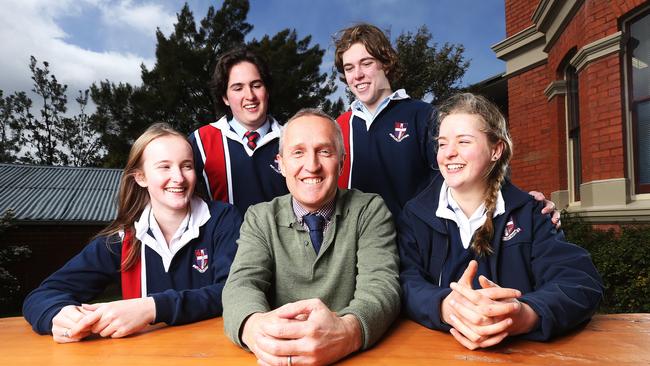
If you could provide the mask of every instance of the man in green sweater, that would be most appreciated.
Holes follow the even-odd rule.
[[[337,189],[337,182],[345,156],[341,132],[335,121],[319,110],[302,110],[287,122],[280,137],[278,161],[290,194],[250,207],[246,214],[238,242],[239,247],[223,293],[225,332],[235,343],[252,351],[263,364],[278,365],[329,364],[355,351],[367,349],[378,340],[399,313],[400,295],[394,225],[390,212],[379,195]]]

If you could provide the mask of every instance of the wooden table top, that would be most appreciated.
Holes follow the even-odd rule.
[[[352,355],[339,363],[345,365],[492,365],[507,364],[542,365],[650,365],[650,314],[610,314],[595,316],[587,326],[547,343],[510,340],[487,350],[469,351],[456,342],[450,334],[430,330],[408,320],[400,320],[375,347],[365,352]],[[22,317],[0,319],[0,365],[63,365],[67,366],[178,365],[257,365],[254,356],[232,344],[224,334],[222,317],[183,326],[152,326],[142,333],[121,339],[89,339],[78,343],[56,344],[51,337],[37,335]]]

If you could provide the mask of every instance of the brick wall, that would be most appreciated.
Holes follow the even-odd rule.
[[[631,11],[640,6],[648,2],[645,0],[612,0],[608,1],[596,0],[586,0],[583,6],[585,13],[585,21],[589,26],[585,28],[586,38],[587,43],[592,42],[618,31],[619,29],[619,19]]]
[[[553,191],[567,189],[566,156],[566,129],[564,99],[561,95],[548,101],[543,92],[550,82],[563,78],[563,64],[573,52],[592,42],[619,31],[621,18],[646,2],[641,0],[613,1],[586,0],[549,50],[547,63],[509,79],[509,113],[510,127],[515,147],[515,153],[512,165],[513,182],[525,189],[537,189],[548,195]],[[623,114],[625,106],[622,74],[623,66],[620,54],[613,54],[594,61],[579,71],[579,78],[582,172],[583,182],[613,178],[625,177],[625,142]],[[509,36],[531,25],[533,12],[540,1],[506,0],[506,29]]]
[[[557,172],[559,165],[559,143],[555,127],[549,124],[550,112],[543,92],[550,80],[547,75],[545,65],[541,65],[522,74],[512,77],[508,81],[509,111],[509,124],[514,146],[514,155],[511,165],[513,183],[525,189],[535,189],[549,195],[559,183],[559,176]]]
[[[613,178],[620,178],[625,176],[625,167],[623,121],[622,109],[623,101],[620,76],[622,71],[619,55],[613,54],[588,65],[579,76],[581,118],[580,116],[582,146],[583,182]]]
[[[584,10],[585,22],[590,25],[582,31],[588,34],[587,43],[601,38],[618,30],[618,19],[632,10],[647,2],[646,0],[584,0],[580,10]],[[541,0],[505,0],[506,24],[506,35],[509,37],[532,25],[532,18],[533,14]]]
[[[532,16],[540,0],[505,0],[506,36],[509,37],[532,25]]]

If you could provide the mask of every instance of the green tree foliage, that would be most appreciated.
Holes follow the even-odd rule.
[[[22,126],[26,125],[26,120],[31,117],[27,115],[32,102],[26,95],[25,92],[18,92],[3,98],[4,91],[0,90],[0,163],[11,163],[18,160],[18,154],[21,150],[20,145],[20,138],[22,131]]]
[[[260,41],[254,40],[249,44],[257,53],[264,56],[269,62],[274,81],[270,96],[270,113],[281,122],[285,121],[301,108],[318,107],[335,89],[334,80],[327,77],[326,73],[320,74],[320,66],[325,51],[317,45],[310,47],[311,35],[299,41],[295,30],[284,29],[272,37],[264,36]]]
[[[142,64],[142,86],[133,86],[127,83],[115,84],[108,80],[90,86],[91,98],[98,108],[91,118],[93,124],[101,136],[102,147],[107,151],[102,165],[109,167],[123,167],[127,159],[130,147],[134,141],[151,123],[160,121],[168,123],[186,134],[199,126],[216,120],[215,112],[208,85],[210,74],[220,54],[244,42],[244,37],[253,27],[245,21],[249,6],[247,1],[237,0],[225,0],[221,9],[217,11],[211,6],[197,29],[193,14],[186,3],[178,14],[174,30],[167,38],[159,29],[157,32],[156,63],[151,70]]]
[[[50,73],[48,62],[44,61],[40,68],[35,57],[31,55],[29,66],[34,84],[32,89],[40,106],[39,118],[30,112],[34,102],[23,92],[17,92],[5,98],[0,89],[0,162],[17,163],[27,163],[41,165],[66,165],[83,166],[94,165],[98,162],[101,152],[98,136],[90,122],[90,117],[84,112],[88,102],[88,90],[79,93],[79,97],[75,98],[81,110],[80,114],[70,117],[66,116],[67,106],[67,85],[60,84],[54,75]]]
[[[10,272],[8,266],[16,262],[23,261],[31,255],[31,251],[27,246],[21,245],[6,245],[5,231],[12,226],[12,221],[14,217],[13,211],[7,209],[0,217],[0,239],[3,244],[0,250],[0,308],[5,309],[0,314],[4,313],[8,310],[12,311],[19,306],[16,301],[20,288],[19,280]]]
[[[192,12],[186,3],[177,16],[177,22],[171,35],[167,39],[159,29],[156,33],[157,42],[156,53],[156,63],[152,71],[142,65],[142,75],[143,87],[138,91],[147,96],[139,102],[147,104],[142,107],[151,121],[164,121],[184,132],[189,132],[201,125],[215,121],[214,110],[208,87],[208,82],[219,55],[224,51],[243,44],[245,36],[253,27],[245,21],[249,6],[247,1],[235,0],[227,0],[218,12],[211,6],[197,29]]]
[[[178,14],[174,30],[168,37],[157,31],[156,63],[151,70],[142,65],[142,85],[114,84],[107,80],[91,86],[91,97],[98,108],[92,120],[100,133],[103,146],[107,153],[103,166],[120,167],[125,163],[129,145],[154,121],[166,121],[182,132],[189,133],[200,126],[214,121],[221,117],[225,111],[217,110],[208,87],[208,83],[217,60],[226,51],[245,44],[245,38],[253,26],[246,22],[249,6],[248,0],[225,0],[219,11],[210,6],[206,15],[197,25],[187,3]],[[324,52],[318,45],[309,47],[310,37],[298,39],[295,31],[284,30],[273,36],[266,36],[251,43],[270,64],[275,82],[271,95],[271,114],[282,121],[302,107],[319,106],[334,89],[326,74],[320,74],[319,69]]]
[[[623,226],[619,232],[594,229],[592,225],[583,221],[579,216],[563,213],[562,220],[562,226],[568,240],[581,246],[589,251],[605,285],[605,295],[599,311],[606,313],[625,313],[650,312],[650,244],[650,226],[637,225]]]
[[[432,97],[432,104],[436,104],[445,99],[459,89],[459,83],[469,66],[469,62],[464,57],[464,45],[444,43],[440,48],[437,43],[432,41],[433,37],[426,26],[421,26],[416,33],[407,32],[402,34],[396,39],[395,46],[399,59],[400,70],[397,79],[393,84],[393,88],[404,88],[412,98],[421,99],[427,97]]]
[[[61,163],[65,154],[60,147],[60,142],[63,137],[63,115],[67,109],[67,98],[66,93],[67,85],[61,85],[53,74],[49,74],[49,62],[43,61],[43,68],[38,67],[35,56],[30,56],[30,62],[29,66],[34,84],[33,91],[39,99],[42,104],[40,111],[40,118],[27,113],[31,118],[27,118],[23,127],[22,143],[26,148],[25,154],[20,160],[27,163],[47,165],[56,165]]]
[[[101,156],[99,136],[91,124],[89,115],[86,114],[85,110],[87,106],[89,98],[89,91],[88,89],[83,92],[79,90],[79,95],[74,99],[78,104],[80,109],[80,113],[72,117],[67,117],[63,119],[62,141],[63,145],[66,149],[66,154],[62,157],[63,165],[82,166],[95,166],[99,161]]]
[[[344,112],[345,112],[345,104],[342,98],[339,97],[335,102],[330,101],[332,100],[327,99],[322,103],[320,108],[326,113],[332,117],[332,118],[336,118]]]
[[[104,157],[102,165],[109,167],[123,167],[127,159],[130,148],[135,138],[144,131],[149,122],[142,117],[144,113],[139,109],[136,100],[146,98],[141,92],[136,92],[132,86],[127,83],[115,84],[107,80],[90,86],[92,100],[96,105],[96,111],[91,117],[91,123],[100,134],[101,145],[107,153]]]

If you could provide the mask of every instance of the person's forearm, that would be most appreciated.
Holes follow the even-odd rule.
[[[346,355],[357,351],[361,348],[362,344],[362,334],[361,325],[359,321],[353,314],[348,314],[341,317],[342,320],[345,325],[346,329],[346,334],[348,335],[346,344],[349,345]]]

